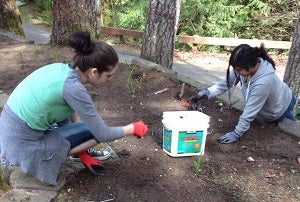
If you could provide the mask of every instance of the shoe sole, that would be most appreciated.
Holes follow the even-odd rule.
[[[92,157],[98,160],[103,160],[101,161],[109,159],[111,157],[111,153],[110,152],[106,151],[102,151],[104,152],[108,152],[106,155],[99,157]],[[81,162],[81,159],[79,158],[73,157],[71,156],[69,157],[71,161]]]

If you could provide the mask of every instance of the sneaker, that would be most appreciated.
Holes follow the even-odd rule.
[[[105,160],[109,158],[110,158],[111,154],[109,151],[105,150],[97,150],[94,148],[89,148],[87,151],[88,154],[92,157],[99,160]],[[81,160],[78,155],[69,156],[71,157],[69,158],[73,161],[81,161]]]

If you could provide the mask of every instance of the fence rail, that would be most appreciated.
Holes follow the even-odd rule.
[[[203,45],[229,46],[236,46],[240,44],[248,44],[251,46],[259,46],[263,42],[266,48],[283,49],[290,49],[291,45],[291,41],[274,41],[268,40],[250,39],[246,39],[226,38],[210,37],[192,36],[188,36],[178,35],[178,39],[177,42],[180,43],[190,43],[196,45],[198,44]],[[121,40],[124,40],[124,36],[130,37],[133,38],[143,38],[144,33],[143,31],[133,30],[121,28],[109,27],[103,27],[105,26],[101,27],[101,34],[110,35],[114,35],[119,36]]]
[[[250,39],[246,39],[226,38],[209,37],[191,36],[185,36],[179,35],[178,38],[178,43],[183,43],[202,44],[211,45],[232,46],[236,46],[240,44],[248,44],[251,46],[259,46],[263,42],[266,48],[283,49],[290,49],[291,45],[291,42],[287,41],[274,41],[268,40]]]
[[[104,27],[101,27],[101,34],[113,35],[126,36],[139,38],[143,38],[144,32],[135,30],[126,29],[122,28],[106,27],[102,26]]]

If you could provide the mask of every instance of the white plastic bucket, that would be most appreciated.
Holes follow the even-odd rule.
[[[195,111],[168,111],[163,113],[163,117],[162,121],[163,127],[163,150],[169,155],[174,157],[185,156],[203,155],[204,153],[207,131],[208,126],[209,128],[209,116],[201,112]]]

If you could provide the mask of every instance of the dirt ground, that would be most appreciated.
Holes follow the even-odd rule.
[[[236,143],[227,145],[217,143],[216,139],[223,134],[233,129],[241,112],[230,108],[225,105],[221,106],[214,100],[208,101],[204,107],[204,113],[210,117],[209,125],[204,156],[172,157],[163,152],[163,135],[162,114],[166,111],[183,111],[182,103],[198,90],[186,85],[182,99],[178,96],[181,91],[182,83],[171,79],[159,71],[138,67],[133,72],[132,79],[135,89],[134,97],[127,88],[128,82],[126,72],[129,68],[121,63],[118,71],[106,85],[99,88],[88,87],[100,114],[110,126],[124,125],[138,120],[142,120],[149,125],[149,133],[143,138],[139,139],[133,136],[128,137],[109,143],[119,157],[105,160],[105,170],[100,174],[94,175],[84,168],[75,178],[71,178],[66,185],[62,188],[54,201],[116,201],[120,202],[137,201],[215,201],[260,201],[293,202],[300,201],[300,167],[296,160],[299,155],[300,140],[282,133],[276,125],[267,124],[257,121],[253,121],[251,129],[242,140]],[[52,47],[48,45],[33,45],[7,44],[2,38],[0,52],[1,63],[0,70],[0,89],[9,94],[24,77],[40,66],[57,61],[69,61],[73,52],[67,47]],[[153,93],[168,87],[166,92],[158,94]],[[203,53],[195,56],[202,57]],[[249,161],[250,156],[254,161]],[[195,169],[199,166],[199,170]]]

